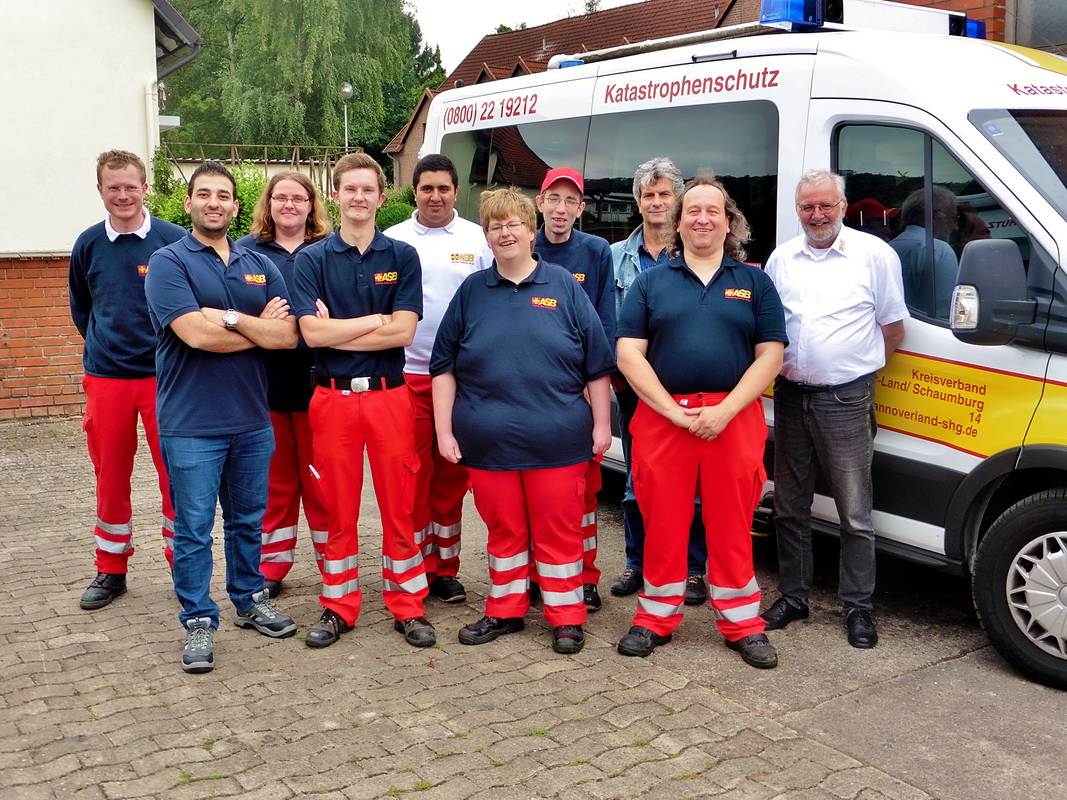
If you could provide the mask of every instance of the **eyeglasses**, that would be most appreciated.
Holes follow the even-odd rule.
[[[659,169],[676,169],[675,165],[670,160],[658,160],[652,159],[638,166],[638,171],[649,171]]]
[[[832,204],[826,203],[796,205],[802,215],[811,215],[817,208],[821,214],[826,215],[830,214],[835,208],[841,204],[842,199]]]
[[[290,196],[284,195],[276,195],[271,196],[271,200],[276,203],[283,206],[291,202],[294,206],[299,207],[309,202],[309,198],[305,197]]]
[[[525,223],[520,221],[514,221],[504,224],[497,224],[488,226],[487,233],[491,235],[500,235],[504,229],[506,229],[513,234],[517,234],[525,225]]]
[[[542,197],[543,203],[554,207],[559,205],[562,202],[568,209],[573,210],[579,207],[582,202],[571,197],[564,198],[558,195],[550,195]]]

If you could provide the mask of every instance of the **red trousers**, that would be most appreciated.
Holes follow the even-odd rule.
[[[754,575],[751,540],[751,521],[766,477],[762,460],[767,431],[760,399],[743,409],[714,440],[703,441],[640,402],[632,421],[633,447],[632,472],[635,492],[645,523],[644,589],[638,597],[638,609],[632,624],[643,626],[660,635],[668,635],[681,623],[687,568],[687,547],[694,508],[693,497],[700,495],[707,539],[710,597],[719,629],[730,642],[764,630],[764,621],[759,617],[760,591]],[[674,396],[686,407],[715,406],[726,396],[724,392]]]
[[[96,520],[94,531],[96,546],[95,566],[98,572],[125,574],[128,570],[128,560],[134,552],[132,536],[131,480],[138,441],[137,421],[139,415],[144,425],[146,438],[157,474],[161,496],[162,523],[161,528],[165,556],[169,565],[173,562],[173,512],[167,474],[160,452],[156,420],[156,378],[114,379],[84,375],[83,380],[86,402],[83,426],[96,477]]]
[[[598,493],[602,487],[601,463],[604,455],[599,455],[587,463],[586,467],[582,525],[583,547],[583,564],[582,583],[597,585],[602,573],[595,563],[598,545],[598,526],[597,522],[598,500]],[[540,584],[535,568],[530,575],[531,582]]]
[[[354,624],[360,612],[362,597],[358,577],[358,530],[364,467],[364,450],[368,458],[382,522],[383,601],[397,620],[423,616],[423,600],[428,593],[422,557],[414,541],[411,519],[418,458],[414,450],[414,411],[411,393],[406,385],[393,389],[358,393],[317,387],[308,410],[314,437],[315,463],[321,496],[329,515],[328,534],[324,550],[321,604],[339,614],[349,624]]]
[[[585,624],[586,616],[582,590],[582,522],[585,487],[586,462],[569,467],[512,471],[470,470],[476,506],[488,529],[487,545],[491,588],[486,603],[485,615],[500,618],[523,617],[529,607],[529,580],[532,554],[542,590],[544,618],[553,626]]]
[[[441,456],[436,441],[430,375],[406,374],[406,380],[412,391],[415,405],[415,446],[420,464],[416,482],[413,516],[416,543],[422,551],[428,581],[439,575],[455,577],[458,573],[461,547],[461,522],[463,501],[470,484],[470,477],[467,468],[452,463]]]
[[[270,463],[268,501],[263,520],[263,541],[261,561],[261,570],[265,578],[280,581],[284,579],[293,566],[300,507],[302,501],[305,517],[310,531],[320,573],[328,528],[328,515],[319,496],[317,483],[309,470],[313,463],[312,432],[307,412],[270,412],[276,447]]]

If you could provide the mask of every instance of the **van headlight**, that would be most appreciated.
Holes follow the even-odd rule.
[[[956,285],[953,290],[951,305],[950,326],[952,330],[973,330],[977,328],[979,316],[979,300],[976,287],[969,285]]]

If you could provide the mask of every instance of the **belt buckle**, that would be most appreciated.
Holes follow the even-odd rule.
[[[370,390],[371,386],[369,377],[356,377],[350,379],[350,387],[352,392],[361,393]]]

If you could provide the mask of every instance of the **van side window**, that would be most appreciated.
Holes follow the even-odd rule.
[[[1029,258],[1029,239],[982,184],[937,141],[924,132],[908,128],[876,125],[848,125],[838,128],[835,141],[836,168],[846,179],[847,212],[846,224],[884,238],[901,258],[906,303],[914,316],[947,325],[952,291],[955,283],[960,254],[967,243],[980,238],[1012,238],[1019,244],[1025,260]]]
[[[479,195],[484,189],[512,185],[536,195],[549,167],[569,166],[584,172],[586,210],[578,224],[580,229],[614,242],[626,238],[641,222],[632,188],[634,170],[642,163],[659,155],[671,158],[687,179],[711,171],[722,180],[749,222],[754,235],[747,248],[750,261],[762,263],[776,242],[777,169],[779,144],[779,118],[776,106],[768,100],[661,108],[522,124],[451,133],[443,137],[441,151],[457,165],[462,185],[456,208],[462,216],[477,221]]]

